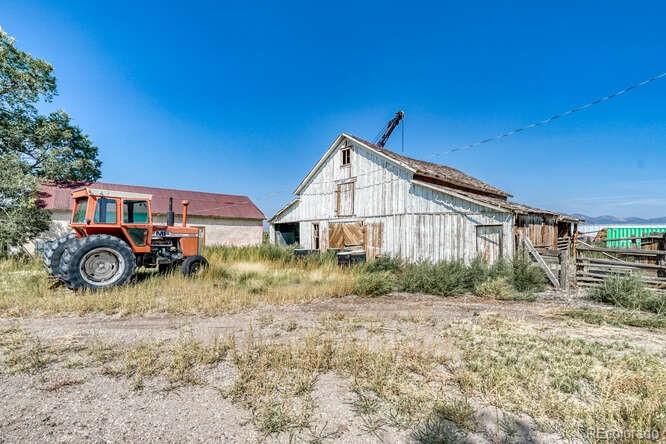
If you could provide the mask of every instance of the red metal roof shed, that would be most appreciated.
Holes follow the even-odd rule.
[[[44,184],[40,186],[40,199],[44,208],[52,210],[70,210],[72,205],[71,192],[87,186],[115,191],[122,191],[149,194],[153,195],[152,206],[154,214],[167,214],[169,197],[173,197],[175,214],[181,214],[181,201],[186,200],[190,202],[188,213],[191,216],[239,219],[264,220],[265,216],[253,202],[246,196],[160,188],[95,182],[96,183],[82,183],[63,186]]]

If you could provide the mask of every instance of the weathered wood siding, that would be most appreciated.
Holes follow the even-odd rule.
[[[336,213],[337,199],[337,184],[354,179],[354,192],[353,215],[344,217],[368,217],[404,213],[406,197],[410,184],[411,177],[410,173],[391,162],[356,144],[351,145],[351,166],[343,166],[339,148],[330,156],[301,194],[299,206],[299,214],[300,220],[311,220],[334,219],[338,217]],[[280,222],[287,222],[280,217]]]
[[[526,236],[531,240],[533,245],[538,248],[547,248],[556,250],[557,246],[558,230],[557,225],[554,219],[537,215],[520,215],[517,220],[516,231]]]
[[[307,186],[302,190],[299,203],[271,223],[300,221],[300,239],[303,248],[312,248],[312,223],[319,223],[320,235],[320,248],[328,249],[330,223],[361,222],[366,226],[366,241],[369,237],[371,256],[379,254],[398,257],[410,261],[473,260],[477,255],[477,226],[501,226],[501,252],[506,258],[513,255],[513,216],[508,212],[486,207],[442,192],[411,183],[412,172],[354,143],[351,144],[351,165],[343,167],[340,149],[348,142],[344,141],[325,162]],[[337,184],[354,180],[353,215],[337,216]]]

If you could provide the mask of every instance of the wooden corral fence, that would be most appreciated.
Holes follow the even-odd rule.
[[[543,270],[552,286],[556,289],[567,289],[575,285],[575,272],[572,268],[571,258],[572,254],[571,248],[572,244],[569,237],[559,237],[557,240],[557,249],[553,249],[549,246],[535,246],[529,237],[524,235],[519,235],[518,242],[519,246],[525,249],[526,251],[539,267]]]
[[[621,238],[617,241],[630,240],[632,248],[613,248],[605,246],[605,239],[597,238],[593,244],[580,239],[575,242],[576,280],[578,286],[583,287],[597,286],[606,278],[611,275],[625,275],[632,274],[641,278],[645,285],[653,290],[666,291],[666,235],[662,233],[653,233],[640,237]],[[640,243],[640,248],[636,247]]]
[[[587,287],[599,286],[610,275],[627,275],[632,274],[639,277],[647,287],[657,291],[666,291],[666,233],[652,233],[640,239],[641,248],[636,247],[637,243],[635,238],[619,239],[618,240],[632,240],[632,248],[616,248],[606,247],[603,239],[597,239],[593,242],[580,236],[558,238],[557,250],[534,247],[528,237],[521,237],[520,242],[544,271],[554,288]]]

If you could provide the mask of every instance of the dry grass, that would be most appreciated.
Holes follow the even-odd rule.
[[[207,251],[212,266],[203,276],[193,279],[186,278],[178,273],[165,276],[150,272],[139,272],[132,284],[103,291],[93,292],[85,291],[73,292],[61,286],[57,286],[36,261],[0,261],[0,314],[7,316],[21,316],[45,314],[70,313],[83,314],[97,312],[126,315],[158,312],[211,315],[231,312],[265,303],[274,304],[306,303],[319,298],[342,296],[351,293],[355,285],[357,271],[352,269],[341,269],[329,261],[300,263],[255,259],[251,249],[243,253],[230,249],[215,248]]]
[[[571,308],[558,311],[555,315],[580,320],[589,324],[598,325],[609,325],[619,327],[625,326],[645,328],[659,330],[666,329],[666,315],[658,315],[636,310],[614,309],[580,308]]]
[[[266,314],[258,319],[257,328],[264,333],[202,342],[187,334],[173,340],[110,344],[102,339],[79,343],[73,340],[42,341],[18,328],[0,328],[0,369],[12,373],[38,374],[56,367],[62,374],[44,390],[55,391],[85,382],[80,373],[87,371],[129,381],[137,391],[153,380],[166,384],[168,391],[192,385],[207,385],[208,374],[220,364],[233,369],[219,393],[248,411],[257,429],[265,435],[295,434],[305,430],[317,436],[326,434],[313,424],[318,409],[313,396],[320,376],[332,372],[349,384],[348,400],[365,434],[378,436],[385,427],[408,430],[418,442],[456,442],[480,427],[477,409],[491,405],[504,412],[533,418],[542,430],[553,431],[565,437],[585,437],[585,429],[657,431],[666,437],[666,353],[653,353],[610,339],[602,344],[561,334],[549,334],[524,321],[510,321],[500,316],[476,316],[471,321],[438,322],[434,315],[417,314],[369,315],[331,311],[320,315],[313,325]],[[342,269],[323,258],[300,264],[273,250],[214,249],[209,252],[212,268],[200,278],[186,279],[177,274],[162,277],[144,272],[133,285],[95,293],[54,288],[46,275],[35,262],[0,261],[0,314],[15,316],[38,314],[103,312],[128,315],[155,312],[214,315],[263,304],[306,303],[318,298],[346,295],[354,289],[360,270]],[[619,310],[592,311],[585,309],[568,309],[558,315],[591,323],[663,328],[661,317]],[[503,281],[489,282],[482,290],[487,297],[513,299]],[[428,340],[408,333],[416,327],[427,333]],[[516,426],[509,421],[500,427],[510,430]],[[274,335],[276,330],[290,333],[285,336]]]
[[[666,359],[620,343],[604,344],[566,337],[546,335],[525,326],[497,317],[485,319],[478,323],[465,323],[445,332],[462,351],[461,368],[457,376],[465,393],[479,398],[485,403],[497,406],[506,411],[525,413],[536,419],[542,427],[569,436],[576,436],[582,431],[598,427],[610,430],[658,430],[663,436],[666,428]]]
[[[371,424],[388,424],[394,427],[407,428],[415,426],[441,397],[441,391],[433,389],[446,381],[443,377],[441,363],[444,358],[431,350],[423,351],[401,343],[391,346],[371,346],[367,343],[355,341],[339,341],[326,334],[311,334],[302,340],[280,344],[263,342],[250,337],[234,350],[232,359],[239,372],[238,378],[228,393],[229,397],[252,411],[258,428],[266,434],[290,431],[309,427],[314,407],[311,395],[319,375],[332,371],[351,380],[353,393],[353,410]]]
[[[666,355],[648,353],[621,343],[604,344],[542,333],[538,329],[495,316],[457,323],[445,328],[435,342],[426,342],[410,338],[391,342],[384,337],[355,336],[337,328],[335,332],[316,328],[286,342],[276,342],[250,334],[238,339],[218,339],[205,343],[186,335],[174,340],[124,344],[95,341],[83,344],[69,343],[42,343],[19,329],[0,330],[0,347],[5,368],[12,372],[34,373],[58,366],[65,374],[44,389],[53,391],[83,382],[80,372],[86,368],[107,376],[129,380],[135,389],[141,390],[149,380],[163,380],[169,390],[191,385],[207,385],[207,372],[222,363],[235,369],[225,387],[216,387],[222,395],[250,412],[255,426],[265,435],[296,434],[316,428],[313,419],[318,408],[312,397],[320,375],[332,372],[349,382],[350,391],[346,396],[365,434],[377,435],[387,427],[408,430],[419,442],[457,441],[479,427],[476,411],[481,406],[494,406],[505,412],[526,415],[534,419],[541,429],[569,437],[580,437],[593,428],[666,432]],[[354,323],[354,318],[332,315],[327,322]],[[77,362],[75,376],[67,373],[69,362]],[[498,426],[511,430],[516,424],[508,421]]]
[[[114,377],[124,377],[131,380],[134,388],[139,389],[143,388],[146,380],[151,378],[162,377],[169,383],[168,388],[173,389],[187,384],[198,385],[205,384],[199,372],[202,367],[211,367],[226,359],[227,354],[233,345],[233,341],[226,341],[216,338],[212,343],[206,344],[189,337],[182,337],[173,342],[158,341],[139,343],[127,347],[117,344],[94,344],[89,351],[91,356],[97,360],[97,364],[102,366],[102,373]]]

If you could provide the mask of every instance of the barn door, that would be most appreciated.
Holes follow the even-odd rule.
[[[490,264],[493,263],[502,257],[502,225],[488,225],[484,226],[476,226],[476,240],[477,254]]]
[[[331,223],[329,227],[329,248],[340,249],[352,246],[364,246],[365,232],[363,224],[359,222],[360,223]]]
[[[383,224],[380,222],[376,223],[370,223],[365,226],[365,242],[366,258],[374,258],[381,254],[381,250],[383,229]]]

